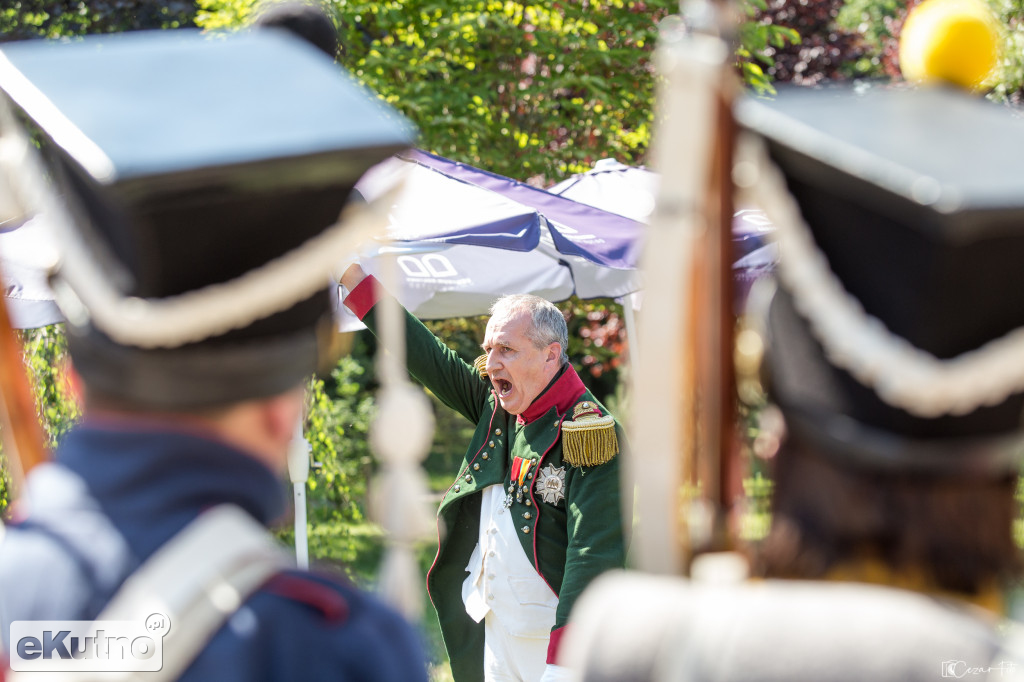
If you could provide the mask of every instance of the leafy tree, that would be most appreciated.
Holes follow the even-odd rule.
[[[799,2],[788,0],[770,0],[754,16],[758,24],[788,29],[787,37],[794,38],[789,43],[769,45],[766,50],[774,62],[766,69],[773,82],[791,82],[802,85],[813,85],[829,80],[841,80],[856,75],[865,58],[865,49],[859,32],[842,28],[835,22],[844,0],[807,0]]]
[[[642,164],[648,148],[653,117],[654,68],[650,60],[660,21],[678,9],[678,0],[600,0],[550,4],[496,0],[409,0],[381,2],[335,0],[329,4],[339,28],[344,53],[341,59],[349,71],[420,126],[420,145],[435,153],[542,186],[589,167],[598,159],[610,156],[629,164]],[[744,45],[736,58],[748,82],[764,89],[768,84],[760,64],[771,62],[764,46],[781,44],[793,33],[775,26],[747,24],[739,34]],[[197,23],[206,28],[237,28],[251,19],[257,0],[201,0]]]
[[[374,411],[372,395],[368,389],[364,364],[347,355],[342,358],[327,380],[311,378],[307,392],[308,407],[305,431],[312,448],[312,459],[318,466],[309,479],[309,495],[312,521],[340,520],[348,522],[363,521],[362,513],[357,503],[365,495],[365,482],[372,458],[367,439]]]
[[[657,33],[657,21],[678,6],[677,0],[623,1],[549,4],[506,2],[494,0],[394,0],[387,2],[332,2],[344,49],[342,62],[353,74],[412,119],[421,129],[421,146],[434,152],[509,176],[543,183],[586,168],[602,156],[614,156],[632,164],[641,161],[649,135],[654,77],[649,53]],[[206,27],[238,26],[250,18],[254,2],[202,0],[198,23]]]
[[[800,44],[800,35],[795,29],[766,19],[766,14],[769,9],[765,0],[749,0],[740,4],[747,19],[738,26],[738,44],[736,50],[737,61],[744,81],[759,94],[773,93],[772,80],[776,72],[775,63],[777,50],[783,50],[787,45]]]
[[[858,30],[864,35],[865,57],[857,63],[857,70],[864,75],[901,79],[898,55],[899,39],[906,16],[921,0],[904,3],[891,0],[851,0],[837,16],[839,26]],[[989,96],[993,99],[1018,105],[1024,103],[1024,4],[1019,0],[987,0],[1004,29],[1004,51],[993,77]]]
[[[25,368],[29,376],[41,424],[43,425],[48,447],[52,448],[80,416],[80,408],[71,396],[64,372],[67,358],[66,339],[59,324],[17,333],[23,345]],[[0,513],[5,511],[9,500],[10,486],[9,471],[4,454],[0,453]]]
[[[350,532],[352,527],[364,521],[361,503],[366,493],[366,484],[372,460],[367,438],[374,411],[373,395],[368,389],[365,368],[368,364],[345,356],[327,378],[311,378],[307,387],[307,406],[304,433],[310,444],[313,466],[307,484],[307,508],[310,530],[308,541],[311,556],[325,557],[348,566],[355,558],[357,545]],[[290,525],[279,530],[278,535],[287,544],[294,544],[294,528]]]
[[[65,371],[68,360],[66,337],[61,324],[19,332],[24,350],[24,356],[34,390],[37,406],[47,439],[47,446],[53,448],[81,415],[81,408],[72,396]]]
[[[900,77],[897,54],[898,50],[898,38],[908,3],[891,0],[849,0],[837,15],[837,24],[845,29],[858,32],[862,37],[865,50],[854,66],[857,73],[867,77]]]
[[[193,19],[197,9],[194,2],[186,0],[14,0],[0,10],[0,42],[33,38],[55,38],[96,33],[111,33],[144,29],[158,29],[194,26]]]
[[[991,0],[1001,24],[1005,29],[1005,37],[1004,52],[999,64],[995,87],[992,92],[993,98],[1019,105],[1024,104],[1024,3],[1019,0]]]

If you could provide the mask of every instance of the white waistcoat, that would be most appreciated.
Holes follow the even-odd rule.
[[[490,610],[507,630],[515,636],[534,638],[547,638],[554,623],[558,598],[528,559],[521,545],[509,511],[504,505],[505,498],[503,486],[495,484],[482,492],[479,538],[466,570],[469,574],[462,587],[462,594],[468,615],[479,623]]]

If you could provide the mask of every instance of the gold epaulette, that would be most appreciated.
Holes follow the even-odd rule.
[[[486,379],[488,375],[486,368],[487,356],[486,354],[482,354],[475,359],[473,363],[474,367],[482,378]]]
[[[562,425],[563,457],[570,464],[576,467],[601,465],[613,459],[619,450],[614,419],[610,414],[602,416],[597,404],[585,400],[575,407],[572,421],[564,421]]]

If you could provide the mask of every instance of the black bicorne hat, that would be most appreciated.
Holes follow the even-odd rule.
[[[273,395],[294,386],[315,370],[327,334],[333,329],[330,272],[353,246],[339,217],[355,182],[367,168],[413,143],[413,127],[309,43],[281,32],[254,32],[225,36],[181,30],[92,37],[70,44],[31,42],[10,44],[0,52],[0,89],[17,115],[39,134],[45,171],[62,200],[48,206],[62,253],[53,280],[54,293],[67,318],[71,357],[90,390],[127,404],[160,409],[190,409]]]
[[[776,226],[780,250],[778,289],[765,311],[770,398],[783,410],[791,436],[812,444],[816,450],[873,468],[940,473],[1007,472],[1019,466],[1024,392],[1024,155],[1024,118],[1008,108],[950,88],[781,89],[774,101],[747,99],[737,106],[737,117],[758,150],[739,162],[737,175],[743,183],[744,164],[758,201]]]

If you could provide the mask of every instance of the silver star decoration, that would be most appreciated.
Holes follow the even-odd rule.
[[[550,464],[540,471],[535,484],[535,490],[542,496],[542,500],[547,503],[556,504],[564,499],[564,492],[566,471],[565,467],[556,467]]]

